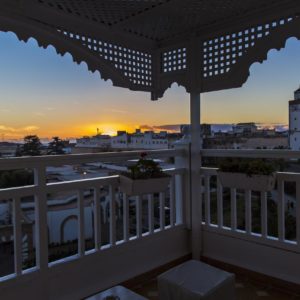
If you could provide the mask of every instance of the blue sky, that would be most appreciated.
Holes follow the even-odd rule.
[[[63,57],[57,55],[53,46],[46,49],[38,48],[36,41],[32,39],[27,43],[20,42],[13,33],[0,33],[0,135],[5,138],[19,138],[27,134],[37,134],[42,137],[50,137],[54,135],[65,137],[78,136],[95,133],[97,126],[102,132],[112,133],[119,129],[131,130],[142,125],[159,125],[189,123],[189,97],[183,88],[175,85],[167,91],[163,99],[156,102],[150,101],[150,95],[146,93],[128,91],[120,88],[112,87],[110,82],[105,82],[101,80],[98,72],[94,73],[89,72],[85,64],[77,65],[68,54]],[[300,84],[300,43],[295,39],[289,39],[283,51],[271,50],[268,56],[268,60],[262,64],[255,63],[251,68],[251,75],[243,88],[219,92],[208,93],[202,95],[202,121],[209,123],[231,123],[252,121],[260,123],[288,123],[288,101],[293,97],[293,92]]]

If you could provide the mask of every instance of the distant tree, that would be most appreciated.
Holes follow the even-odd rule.
[[[58,137],[53,137],[51,142],[49,143],[48,148],[47,154],[50,155],[58,155],[65,154],[64,148],[65,146],[62,140]]]
[[[38,136],[36,135],[29,135],[24,137],[24,144],[20,147],[17,150],[17,156],[37,156],[41,155],[41,149],[42,145]]]

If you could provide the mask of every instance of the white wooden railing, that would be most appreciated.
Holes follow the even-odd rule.
[[[230,196],[230,219],[230,224],[224,224],[224,190],[218,177],[218,169],[202,167],[201,171],[203,186],[203,221],[202,226],[204,234],[203,251],[206,256],[251,269],[274,277],[278,277],[282,279],[300,283],[300,279],[294,266],[300,262],[300,174],[289,172],[278,172],[276,176],[277,182],[275,189],[272,193],[272,197],[273,204],[277,206],[277,234],[270,236],[268,225],[268,193],[248,190],[241,191],[235,188],[226,189]],[[296,151],[274,150],[203,150],[200,155],[205,158],[257,158],[276,159],[295,160],[300,158],[300,152]],[[294,183],[296,189],[295,196],[295,216],[296,223],[293,229],[296,236],[292,239],[286,239],[286,195],[284,189],[285,182],[290,182]],[[259,194],[260,208],[260,232],[254,232],[253,227],[252,208],[253,200],[252,196],[254,192]],[[238,193],[243,195],[244,201],[244,212],[243,216],[238,216],[237,207],[237,197]],[[218,221],[212,222],[211,203],[212,193],[215,193],[216,201],[217,211],[213,218]],[[239,228],[237,223],[238,217],[244,218],[245,228]],[[211,181],[213,177],[216,182],[216,188],[211,190]],[[230,255],[226,254],[226,246],[230,251]],[[279,260],[283,264],[278,264]],[[263,252],[264,256],[260,256]],[[223,249],[219,251],[216,249]]]
[[[144,247],[143,251],[147,253],[147,244],[152,236],[157,236],[168,231],[172,232],[167,239],[164,234],[155,247],[155,258],[152,265],[147,263],[144,270],[139,259],[135,259],[139,267],[136,267],[131,253],[140,248],[130,246],[125,254],[124,259],[133,260],[131,264],[132,270],[124,271],[124,275],[121,280],[127,280],[170,261],[174,256],[169,257],[163,248],[159,254],[158,248],[171,241],[168,239],[178,231],[175,240],[180,243],[181,236],[184,229],[184,208],[183,180],[185,173],[184,169],[175,168],[163,170],[171,176],[169,190],[159,194],[159,224],[155,225],[154,212],[154,194],[129,197],[125,194],[122,195],[123,216],[123,236],[121,240],[117,238],[116,229],[116,201],[120,194],[119,189],[119,175],[63,182],[47,183],[46,168],[50,166],[75,165],[84,163],[103,162],[121,162],[139,157],[140,152],[125,152],[123,153],[113,153],[78,155],[4,159],[0,161],[0,170],[31,169],[34,173],[34,185],[0,190],[0,201],[11,199],[13,206],[14,265],[14,273],[4,277],[0,278],[0,296],[6,281],[17,280],[22,277],[31,275],[36,272],[45,274],[53,271],[53,267],[66,263],[70,263],[102,252],[106,253],[116,247],[122,248],[126,244],[140,243],[140,247]],[[49,263],[48,255],[47,194],[76,190],[77,196],[77,210],[78,254]],[[34,196],[35,208],[35,234],[36,266],[28,270],[23,270],[22,251],[22,217],[21,198]],[[93,190],[94,202],[94,249],[86,251],[85,236],[84,189]],[[100,187],[108,187],[109,207],[109,244],[103,244],[101,233],[100,192]],[[173,150],[147,151],[149,157],[166,158],[182,155],[182,151]],[[129,228],[129,222],[132,217],[136,217],[136,236],[131,236]],[[130,215],[129,208],[129,198],[136,201],[135,216]],[[166,224],[166,192],[169,193],[169,220]],[[184,241],[184,246],[177,258],[189,253],[188,246]],[[97,290],[113,284],[117,279],[113,278],[107,283],[98,285]],[[147,201],[148,208],[146,215],[142,205]],[[148,220],[148,230],[143,229],[144,220]],[[112,256],[109,260],[114,263],[113,251]],[[95,292],[96,287],[92,288],[89,293]],[[95,266],[102,260],[95,260]],[[149,254],[149,261],[153,254]],[[137,274],[135,269],[140,269]]]
[[[119,176],[113,176],[54,183],[47,183],[46,168],[50,166],[73,165],[97,162],[119,162],[137,158],[141,152],[131,152],[5,159],[0,161],[0,170],[29,169],[34,170],[34,185],[0,190],[0,201],[10,199],[13,204],[14,251],[15,269],[13,274],[0,278],[0,299],[17,299],[25,295],[31,299],[80,299],[98,291],[146,272],[187,254],[191,253],[190,232],[191,216],[189,197],[190,179],[188,151],[180,150],[148,151],[149,157],[162,158],[177,157],[175,168],[164,171],[171,175],[169,190],[169,221],[166,225],[166,193],[161,193],[156,201],[153,195],[138,195],[130,199],[136,202],[135,216],[130,214],[129,197],[123,194],[122,201],[123,237],[119,239],[116,233],[116,201],[118,196]],[[300,262],[300,173],[277,173],[277,190],[274,194],[276,198],[278,215],[278,236],[268,235],[268,193],[260,192],[261,233],[254,233],[252,223],[252,190],[244,191],[245,203],[245,229],[239,230],[237,222],[237,195],[241,192],[234,188],[230,190],[230,224],[224,224],[224,190],[218,178],[217,168],[201,168],[204,211],[204,217],[202,225],[202,255],[296,283],[300,283],[297,266]],[[78,254],[49,263],[47,221],[47,194],[64,191],[77,191]],[[22,264],[22,226],[21,217],[22,211],[21,198],[34,195],[35,207],[35,234],[36,266],[24,271]],[[251,158],[296,159],[300,158],[300,152],[278,150],[202,150],[201,157],[238,157]],[[284,182],[296,182],[296,238],[292,241],[285,239],[285,205]],[[94,248],[86,252],[84,201],[84,189],[93,189],[94,205]],[[109,207],[109,243],[105,244],[101,235],[100,191],[100,187],[108,187]],[[217,211],[215,225],[212,221],[212,192],[216,193]],[[131,217],[136,218],[135,236],[130,233],[129,226]],[[158,202],[159,212],[158,220],[154,219],[154,201]],[[210,185],[212,177],[216,178],[216,190],[212,191]],[[34,290],[39,286],[46,287],[35,295]],[[142,203],[147,203],[146,216]],[[145,231],[145,219],[148,223]]]

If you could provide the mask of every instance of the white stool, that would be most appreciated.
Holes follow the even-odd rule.
[[[197,300],[201,299],[210,300],[235,300],[235,275],[226,272],[201,262],[193,260],[191,260],[164,273],[158,277],[159,300]]]
[[[105,300],[107,297],[112,296],[116,296],[117,298],[115,299],[126,300],[147,300],[147,299],[127,289],[122,286],[116,286],[112,288],[95,295],[86,299],[87,300]]]

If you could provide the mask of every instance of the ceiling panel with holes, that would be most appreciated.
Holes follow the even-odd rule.
[[[91,23],[103,25],[107,27],[158,42],[189,33],[195,30],[199,30],[237,19],[241,21],[244,16],[254,14],[258,14],[262,10],[268,10],[277,6],[294,2],[290,0],[36,0],[36,4],[46,7],[50,10],[55,10],[61,13],[76,17]]]

